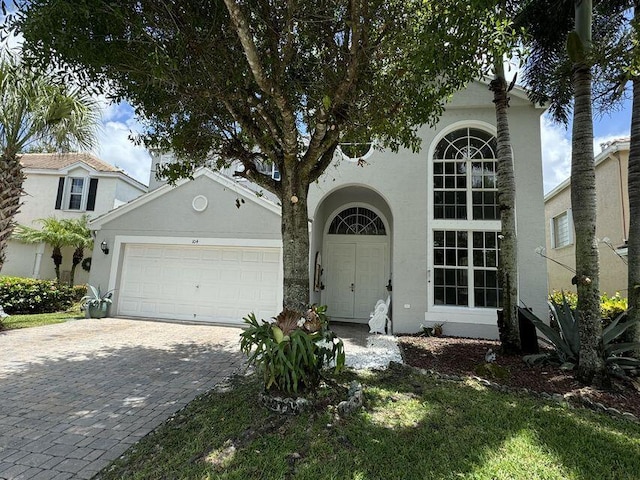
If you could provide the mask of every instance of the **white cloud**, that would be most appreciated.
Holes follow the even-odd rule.
[[[553,122],[546,113],[541,119],[541,133],[544,188],[544,192],[547,193],[564,180],[569,177],[570,173],[571,155],[571,144],[570,133],[563,125]]]
[[[541,122],[542,157],[543,165],[544,192],[547,193],[563,181],[570,177],[571,169],[571,132],[562,125],[552,122],[547,115],[543,115]],[[596,156],[602,151],[601,144],[623,138],[628,138],[629,132],[621,127],[620,133],[616,134],[595,137],[593,142],[594,150],[594,156]]]
[[[136,119],[130,106],[125,103],[111,104],[101,95],[97,99],[102,109],[102,128],[99,134],[98,148],[93,152],[101,159],[124,170],[129,175],[144,184],[148,184],[151,161],[150,153],[142,146],[134,144],[130,137],[142,132],[142,126]]]
[[[611,141],[624,139],[627,140],[629,139],[629,131],[623,132],[621,131],[619,134],[609,135],[594,138],[594,155],[597,156],[603,149],[602,144],[611,142]]]

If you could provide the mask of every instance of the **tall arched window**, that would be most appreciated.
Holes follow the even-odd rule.
[[[455,130],[441,139],[436,146],[433,157],[433,258],[433,304],[475,307],[496,307],[500,305],[501,292],[497,276],[500,222],[500,215],[497,197],[497,179],[496,140],[493,135],[480,129],[467,127]],[[486,230],[489,225],[495,225],[494,229]],[[478,221],[483,221],[481,228]]]

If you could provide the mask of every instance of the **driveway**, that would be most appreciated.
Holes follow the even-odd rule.
[[[238,345],[240,329],[200,325],[190,325],[119,319],[82,319],[54,325],[0,333],[0,479],[50,479],[89,478],[199,394],[209,390],[244,364]]]

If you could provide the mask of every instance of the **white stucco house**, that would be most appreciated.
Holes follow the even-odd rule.
[[[444,334],[496,338],[498,334],[496,323],[500,294],[496,275],[501,226],[496,202],[495,115],[491,94],[486,84],[477,81],[453,97],[436,128],[421,126],[422,149],[419,153],[371,150],[354,160],[341,153],[309,192],[311,302],[328,305],[328,314],[335,320],[366,323],[377,300],[390,294],[393,333],[419,332],[421,325],[444,323]],[[268,195],[259,196],[245,183],[205,168],[196,171],[193,180],[179,181],[176,186],[162,185],[122,207],[94,219],[90,227],[96,231],[96,245],[106,242],[110,250],[106,256],[95,246],[90,282],[115,291],[112,315],[240,324],[250,310],[263,319],[279,313],[282,303],[282,262],[280,208]],[[545,240],[540,134],[540,116],[544,110],[531,104],[522,90],[511,91],[510,119],[517,187],[517,213],[520,301],[542,317],[546,314],[546,263],[535,251]]]
[[[36,220],[53,216],[60,218],[74,218],[86,214],[91,218],[107,212],[147,192],[147,187],[129,176],[119,169],[87,153],[46,153],[42,154],[23,154],[20,159],[25,177],[23,188],[25,194],[22,198],[22,206],[15,220],[17,224],[38,228],[42,227]],[[50,279],[55,279],[54,265],[50,259],[51,247],[44,245],[27,245],[11,239],[7,245],[6,260],[0,273],[4,275]],[[63,249],[62,279],[66,279],[71,266],[73,247]],[[89,276],[87,271],[78,267],[74,281],[79,284],[87,283]],[[86,256],[91,256],[91,252],[86,252]]]

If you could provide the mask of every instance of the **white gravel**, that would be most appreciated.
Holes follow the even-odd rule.
[[[369,335],[367,338],[367,346],[365,347],[350,343],[345,345],[345,349],[346,357],[345,362],[347,366],[356,369],[386,369],[391,361],[402,363],[402,359],[396,337],[389,335]]]

